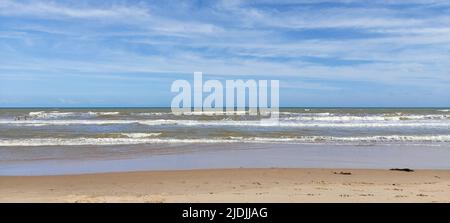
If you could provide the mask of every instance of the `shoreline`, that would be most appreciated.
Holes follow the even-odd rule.
[[[167,202],[450,202],[450,170],[416,170],[412,172],[372,169],[339,169],[335,168],[325,169],[297,168],[235,168],[233,169],[209,169],[148,171],[67,175],[39,176],[0,176],[0,202],[150,202],[154,203]]]
[[[181,170],[206,169],[261,168],[298,168],[361,169],[380,169],[401,168],[442,170],[450,170],[450,164],[447,157],[450,157],[450,147],[446,146],[441,147],[402,145],[391,145],[357,146],[335,145],[245,144],[223,144],[217,145],[199,144],[162,147],[158,146],[98,147],[63,147],[15,149],[0,149],[0,172],[0,176],[26,176],[82,174],[97,173],[146,171]]]

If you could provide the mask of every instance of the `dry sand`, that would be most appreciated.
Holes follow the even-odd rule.
[[[417,170],[413,172],[382,170],[338,169],[272,169],[229,169],[207,170],[154,171],[54,176],[0,177],[0,202],[450,202],[450,170]]]

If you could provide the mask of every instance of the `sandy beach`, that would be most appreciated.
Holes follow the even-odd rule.
[[[450,170],[416,170],[412,172],[385,170],[342,169],[281,169],[277,168],[249,169],[239,169],[180,170],[170,171],[153,171],[52,176],[6,176],[0,177],[0,202],[307,202],[450,202]]]

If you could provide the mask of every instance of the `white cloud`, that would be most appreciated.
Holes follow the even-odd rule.
[[[307,7],[287,10],[274,10],[254,7],[248,2],[228,1],[208,7],[208,12],[186,11],[184,16],[161,9],[156,5],[150,7],[123,5],[108,5],[104,7],[64,5],[60,3],[45,1],[33,1],[28,4],[4,0],[0,1],[0,15],[18,17],[23,16],[69,20],[89,19],[90,23],[81,23],[82,27],[60,26],[52,27],[34,24],[16,25],[11,30],[0,33],[0,38],[19,38],[33,42],[34,35],[28,31],[43,32],[52,35],[65,35],[70,41],[58,41],[50,46],[58,45],[58,49],[87,57],[74,59],[60,58],[35,58],[31,55],[18,51],[0,52],[0,57],[4,59],[0,68],[12,71],[21,70],[84,73],[117,73],[138,72],[189,73],[195,70],[201,70],[206,73],[225,75],[261,75],[299,77],[312,77],[333,80],[362,80],[386,83],[427,84],[449,81],[450,39],[450,17],[443,15],[425,14],[415,17],[403,15],[401,10],[384,7],[383,4],[402,4],[395,1],[377,1],[375,8],[360,8],[332,7],[314,11]],[[363,33],[379,34],[381,36],[360,38],[321,38],[322,36],[300,39],[284,36],[286,31],[301,31],[318,28],[325,29],[333,28],[358,30]],[[324,63],[303,61],[301,57],[313,57],[318,59],[370,61],[371,63],[334,66]],[[137,47],[147,47],[159,52],[156,56],[135,52]],[[425,5],[419,7],[430,7],[425,4],[442,5],[446,1],[421,1],[417,0],[412,3]],[[114,39],[115,46],[101,45],[103,37]],[[127,29],[106,29],[118,24],[125,25]],[[94,61],[88,53],[95,53]],[[420,9],[412,9],[416,13],[420,13]],[[313,4],[317,1],[302,1]],[[314,84],[306,87],[320,87]],[[128,48],[128,44],[133,44],[132,49]],[[185,47],[195,48],[190,50]]]
[[[148,11],[138,7],[120,6],[114,6],[102,8],[78,7],[71,7],[48,1],[40,1],[22,2],[7,0],[0,0],[0,15],[17,16],[29,16],[52,17],[61,17],[84,18],[124,18],[145,17],[149,15]]]

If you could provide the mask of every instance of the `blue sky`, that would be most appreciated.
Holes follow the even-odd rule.
[[[202,71],[207,77],[217,79],[280,79],[280,105],[287,106],[450,106],[450,2],[446,0],[422,0],[400,1],[383,0],[361,1],[346,0],[326,1],[319,0],[205,1],[89,1],[77,0],[46,1],[42,0],[24,1],[0,0],[0,107],[33,106],[169,106],[174,94],[170,92],[170,84],[177,79],[192,79],[193,71]]]

